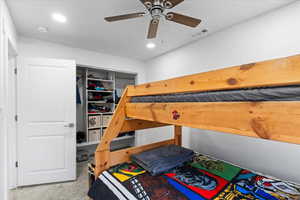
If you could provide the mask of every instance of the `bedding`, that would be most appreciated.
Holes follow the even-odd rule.
[[[131,160],[141,166],[153,175],[157,175],[161,173],[169,170],[179,166],[186,162],[191,160],[193,157],[194,153],[193,151],[180,146],[174,145],[170,145],[162,147],[143,152],[138,154],[132,155]]]
[[[192,161],[180,167],[173,169],[158,176],[153,176],[141,167],[136,164],[130,163],[124,163],[113,167],[101,174],[90,189],[88,195],[95,200],[112,200],[116,199],[127,200],[186,200],[190,199],[197,200],[207,200],[211,199],[218,200],[224,199],[229,200],[245,199],[246,200],[300,200],[300,186],[292,183],[281,181],[281,180],[250,171],[223,161],[214,159],[204,155],[198,154],[194,156]]]
[[[259,88],[243,89],[233,90],[213,91],[207,92],[185,93],[179,93],[163,95],[156,95],[142,96],[132,97],[131,102],[134,103],[151,103],[151,102],[155,103],[170,102],[168,103],[177,102],[232,102],[255,101],[300,101],[300,86],[297,85],[293,86],[273,87],[263,88]]]

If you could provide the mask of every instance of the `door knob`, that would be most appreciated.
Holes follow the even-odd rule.
[[[73,123],[69,123],[66,125],[63,126],[66,127],[72,128],[76,125]]]

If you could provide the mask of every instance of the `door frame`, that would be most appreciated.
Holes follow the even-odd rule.
[[[11,165],[12,161],[10,160],[16,159],[16,148],[17,140],[13,138],[17,136],[17,124],[14,119],[14,117],[16,114],[16,107],[17,99],[15,95],[17,91],[12,85],[17,85],[15,78],[14,71],[11,67],[9,59],[14,59],[16,62],[17,54],[17,50],[10,38],[8,36],[6,28],[5,21],[2,21],[1,40],[2,44],[0,52],[0,57],[2,61],[0,64],[2,68],[2,74],[1,78],[3,82],[0,84],[2,92],[3,98],[0,102],[0,108],[2,109],[3,119],[4,126],[2,127],[3,133],[1,140],[3,139],[4,145],[3,143],[4,156],[3,160],[4,166],[4,176],[2,177],[4,184],[4,191],[3,195],[4,199],[8,199],[11,195],[10,191],[14,186],[14,181],[10,181],[10,178],[17,175],[17,169]],[[10,84],[13,79],[13,84]]]
[[[13,189],[18,186],[17,181],[18,170],[17,169],[17,113],[17,100],[18,102],[17,93],[17,75],[16,77],[17,69],[17,52],[14,48],[12,44],[9,39],[8,44],[8,50],[7,73],[7,79],[9,84],[7,86],[7,96],[8,100],[7,102],[8,114],[8,121],[7,119],[8,126],[8,130],[7,143],[9,144],[7,148],[8,156],[8,189]]]

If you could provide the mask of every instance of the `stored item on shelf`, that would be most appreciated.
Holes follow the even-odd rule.
[[[89,142],[95,142],[100,140],[100,138],[101,134],[100,129],[95,129],[97,130],[89,130],[88,134],[89,136]]]
[[[113,91],[113,84],[112,83],[114,82],[103,82],[102,84],[106,91]]]
[[[88,127],[91,128],[97,128],[101,126],[101,117],[99,116],[89,116],[88,121]]]
[[[103,115],[102,118],[102,126],[107,127],[112,117],[112,115]]]
[[[88,89],[89,90],[93,90],[97,87],[96,84],[92,83],[89,83],[88,86],[87,90]]]
[[[88,78],[100,79],[104,79],[107,77],[105,75],[97,72],[90,72],[89,71]]]
[[[78,131],[76,135],[76,139],[77,143],[82,143],[86,141],[86,136],[85,132],[79,131]]]
[[[102,83],[97,81],[93,81],[89,80],[88,83],[87,87],[89,91],[90,90],[100,90],[102,87],[102,90],[105,90],[105,88]]]
[[[97,94],[90,92],[88,94],[88,100],[91,101],[96,101],[103,100],[103,96],[101,94],[95,93]]]
[[[98,105],[95,103],[90,103],[88,106],[88,113],[91,114],[102,113],[111,112],[111,108],[107,106]]]
[[[107,95],[109,96],[103,96],[103,99],[108,103],[114,103],[114,100],[112,95]]]
[[[95,89],[95,90],[100,91],[104,91],[106,89],[103,87],[99,87],[98,85]]]

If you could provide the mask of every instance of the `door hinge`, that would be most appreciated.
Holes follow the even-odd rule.
[[[19,164],[17,160],[15,163],[15,167],[18,168],[19,166]]]
[[[15,120],[17,123],[18,119],[18,115],[15,115]]]
[[[17,70],[18,72],[17,68],[14,68],[14,72],[16,76],[17,74]]]

